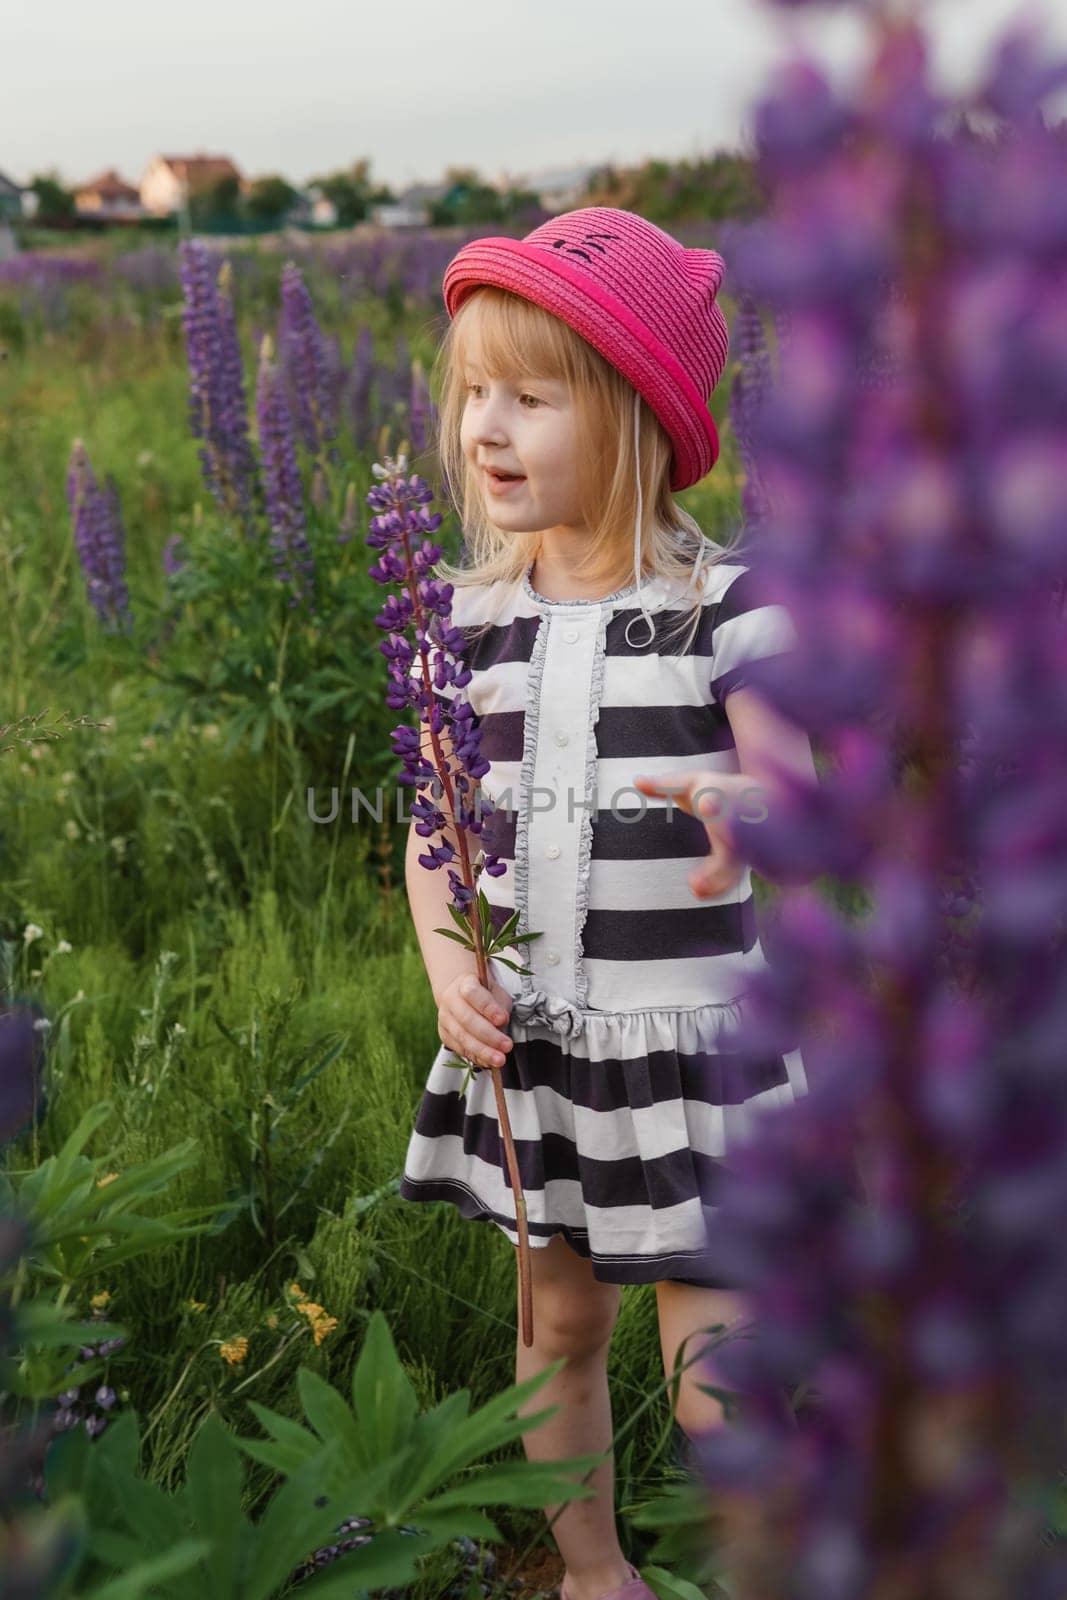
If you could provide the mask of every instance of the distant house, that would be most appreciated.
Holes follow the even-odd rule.
[[[287,215],[287,221],[291,223],[308,224],[319,227],[335,227],[337,223],[337,207],[323,192],[319,185],[312,185],[306,188],[298,190],[298,198]]]
[[[230,157],[198,153],[190,156],[156,156],[149,164],[140,183],[140,199],[145,211],[157,216],[169,216],[180,210],[194,197],[207,191],[223,179],[235,178],[242,191],[247,187],[246,179]]]
[[[0,171],[0,218],[18,217],[23,214],[23,188]]]
[[[430,225],[431,205],[449,192],[449,185],[415,185],[405,189],[396,202],[380,203],[370,206],[367,220],[384,227],[394,228],[423,227]]]
[[[528,176],[521,186],[536,194],[540,205],[546,211],[557,214],[580,205],[592,175],[598,170],[595,164],[565,168],[548,169]]]
[[[323,192],[319,186],[313,185],[307,192],[311,210],[311,220],[316,226],[331,227],[337,226],[338,214],[336,205]]]
[[[81,215],[112,221],[137,221],[145,215],[138,189],[121,178],[115,169],[109,169],[74,191],[76,211]]]

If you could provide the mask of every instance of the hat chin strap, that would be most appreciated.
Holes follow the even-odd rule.
[[[634,435],[634,448],[636,468],[636,496],[637,500],[634,535],[634,570],[640,616],[648,623],[650,632],[645,644],[651,644],[655,636],[655,623],[641,596],[641,573],[640,540],[643,506],[639,438],[640,394],[635,388],[633,411]],[[707,538],[701,538],[690,586],[697,584],[707,550]],[[633,645],[628,636],[629,628],[638,618],[631,618],[624,632],[627,643]]]
[[[640,402],[641,396],[635,388],[633,410],[634,446],[636,469],[636,508],[634,534],[634,570],[640,616],[647,622],[650,630],[646,645],[652,643],[655,636],[655,624],[641,596],[641,570],[640,541],[643,507],[639,436]],[[638,618],[631,618],[624,632],[627,644],[633,645],[628,636],[629,628]]]

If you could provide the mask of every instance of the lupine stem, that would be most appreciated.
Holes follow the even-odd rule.
[[[499,1068],[489,1066],[491,1072],[499,1126],[515,1208],[518,1237],[519,1304],[523,1344],[529,1348],[533,1342],[532,1280],[526,1203],[508,1111]],[[450,768],[431,720],[428,724],[433,755],[433,765],[443,790],[458,842],[462,880],[472,896],[468,913],[479,982],[489,989],[489,973],[476,897],[477,878],[471,860],[465,828],[458,825]],[[406,568],[405,583],[412,606],[415,621],[424,638],[426,617],[418,590],[411,545],[407,503],[401,492],[398,498],[402,524],[401,540]],[[419,646],[420,663],[423,685],[428,702],[433,698],[428,655],[424,646]]]

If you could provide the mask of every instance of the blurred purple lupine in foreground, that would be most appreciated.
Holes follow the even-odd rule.
[[[222,510],[247,524],[255,493],[255,460],[249,436],[247,398],[233,306],[227,288],[228,268],[225,263],[219,276],[210,253],[200,240],[184,240],[180,247],[180,273],[184,299],[183,317],[190,381],[190,419],[193,436],[202,441],[200,458],[205,481]]]
[[[278,361],[287,378],[296,423],[301,439],[312,456],[321,456],[337,435],[336,368],[316,318],[313,303],[299,268],[291,261],[283,267],[281,279],[281,303],[278,322]]]
[[[462,629],[451,625],[452,584],[436,579],[432,569],[444,552],[427,537],[441,527],[442,515],[427,509],[434,496],[429,484],[416,473],[406,477],[407,457],[403,454],[371,466],[380,485],[369,490],[366,501],[378,514],[371,519],[367,544],[381,553],[368,573],[379,585],[396,585],[399,592],[388,596],[374,622],[389,634],[379,647],[388,665],[390,682],[385,701],[391,708],[418,706],[419,727],[402,724],[392,731],[392,750],[403,759],[399,782],[420,788],[410,809],[415,830],[423,839],[441,833],[441,842],[417,859],[428,870],[448,868],[455,928],[434,930],[462,943],[474,953],[479,983],[491,987],[487,961],[505,948],[540,935],[516,933],[518,913],[494,932],[488,900],[476,885],[481,870],[498,877],[506,871],[506,862],[483,849],[471,863],[467,834],[481,835],[485,821],[495,810],[489,798],[480,793],[479,781],[490,769],[480,750],[481,736],[470,701],[458,693],[473,676],[463,659],[467,643]],[[491,1071],[499,1126],[516,1211],[522,1335],[527,1348],[533,1342],[532,1285],[525,1198],[499,1069],[477,1069]],[[450,865],[457,853],[442,831],[451,820],[459,842],[459,873]],[[429,730],[432,760],[422,753],[423,728]],[[441,734],[447,733],[454,754],[445,756]],[[411,675],[417,653],[420,660],[421,680]],[[414,624],[415,645],[406,635]],[[443,795],[447,813],[436,802]]]
[[[20,1004],[7,1007],[0,1001],[0,1145],[17,1137],[35,1117],[39,1118],[44,1101],[40,1074],[43,1051],[43,1037],[40,1025],[46,1020],[40,1008],[34,1005]]]
[[[120,628],[128,631],[132,623],[126,579],[126,541],[116,485],[109,477],[105,489],[99,487],[83,442],[78,438],[73,443],[67,477],[67,497],[76,547],[86,583],[87,594],[101,621],[112,631]]]
[[[294,590],[288,602],[291,608],[303,602],[311,604],[313,597],[313,561],[307,537],[304,501],[293,424],[281,372],[274,360],[269,334],[261,345],[257,390],[257,415],[259,448],[263,471],[264,501],[272,532],[271,537],[279,579]]]
[[[1067,962],[1067,632],[1057,591],[1067,565],[1062,483],[1067,457],[1067,181],[1064,130],[1044,124],[1039,99],[1067,79],[1067,63],[1043,60],[1037,36],[1020,26],[1003,41],[975,103],[995,124],[987,134],[946,127],[921,26],[873,9],[870,58],[844,101],[814,61],[792,62],[757,109],[756,135],[772,210],[723,245],[738,286],[787,329],[753,442],[769,507],[749,556],[756,591],[788,606],[800,636],[785,673],[768,661],[752,682],[823,745],[829,766],[814,789],[783,776],[783,822],[735,823],[738,844],[757,872],[787,862],[850,880],[866,893],[867,914],[851,921],[810,888],[784,893],[767,971],[752,982],[741,1048],[803,1050],[811,1094],[768,1113],[753,1140],[730,1157],[716,1201],[709,1261],[748,1294],[752,1324],[715,1353],[716,1380],[739,1395],[739,1416],[705,1436],[699,1453],[725,1523],[734,1595],[752,1600],[1062,1600],[1067,1570],[1051,1526],[1065,1464],[1067,1281]],[[782,1412],[781,1391],[797,1384],[809,1393],[796,1428]]]

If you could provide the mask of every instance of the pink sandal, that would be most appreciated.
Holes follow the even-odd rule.
[[[631,1563],[627,1564],[632,1577],[626,1583],[600,1596],[597,1600],[657,1600],[653,1590],[642,1580],[638,1571]],[[564,1580],[560,1589],[559,1600],[570,1600]]]

